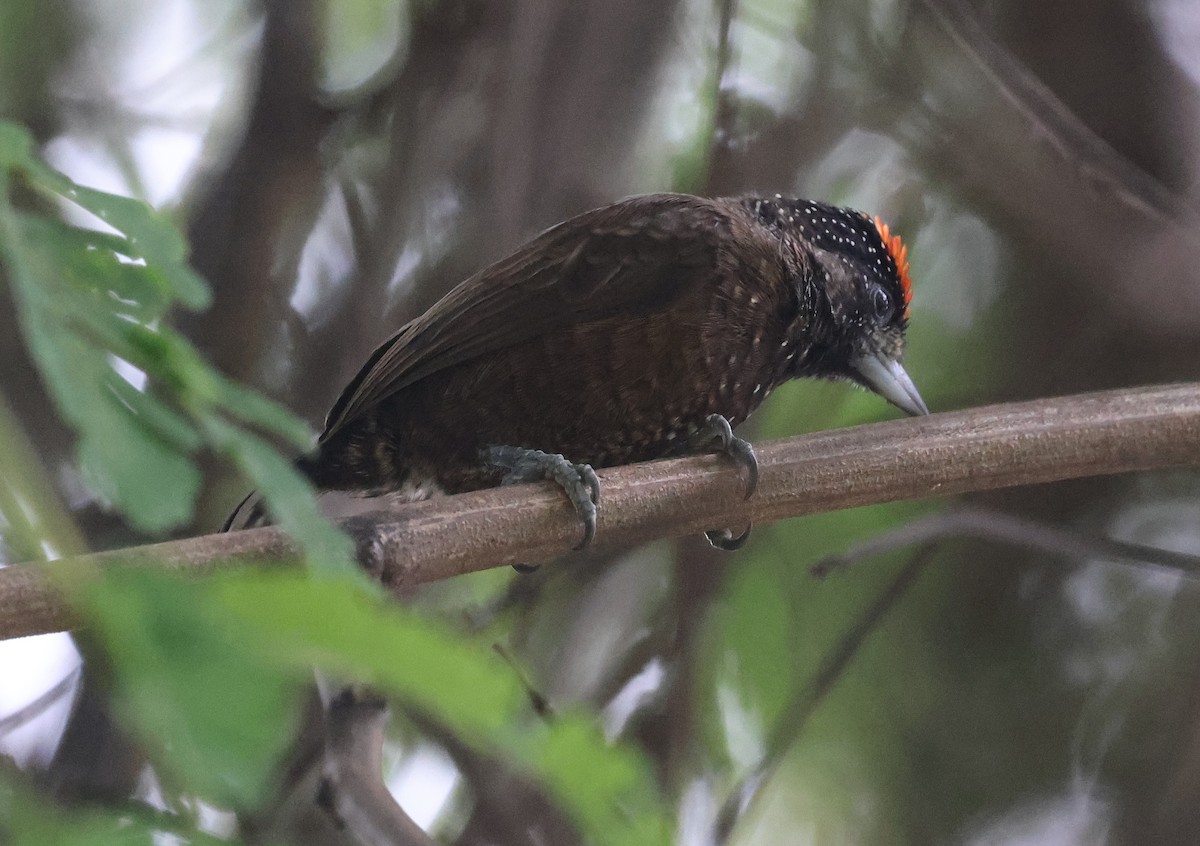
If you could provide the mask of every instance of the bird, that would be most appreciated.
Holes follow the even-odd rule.
[[[378,346],[332,406],[314,452],[296,463],[317,489],[405,502],[535,479],[551,479],[561,486],[581,517],[583,547],[594,537],[600,488],[594,469],[706,451],[724,452],[745,469],[747,497],[758,480],[753,446],[732,433],[780,384],[796,378],[840,380],[868,388],[912,416],[929,412],[902,364],[912,291],[906,245],[877,217],[821,202],[775,195],[714,198],[662,192],[634,197],[570,217],[469,278]],[[713,545],[733,550],[747,539],[724,529],[705,533]]]

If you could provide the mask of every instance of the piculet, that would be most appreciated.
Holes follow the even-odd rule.
[[[858,382],[913,416],[929,412],[902,365],[911,294],[906,246],[876,217],[810,200],[748,197],[711,199],[679,194],[639,196],[578,215],[547,230],[511,254],[467,279],[378,347],[332,407],[315,452],[297,463],[318,489],[414,501],[516,481],[550,478],[562,486],[583,519],[583,544],[593,537],[599,488],[593,469],[716,449],[744,465],[752,492],[758,469],[751,446],[731,433],[785,380],[807,377]],[[261,507],[249,498],[227,524],[244,526],[262,516]],[[707,535],[717,545],[732,549],[746,538],[715,530]]]

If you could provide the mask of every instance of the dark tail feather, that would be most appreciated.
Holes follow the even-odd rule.
[[[252,528],[265,525],[269,522],[264,502],[261,495],[258,491],[252,491],[245,497],[227,518],[220,531],[225,532]]]
[[[271,520],[262,496],[258,491],[251,491],[237,506],[224,522],[221,531],[226,532],[258,527],[270,524]],[[303,456],[294,462],[295,468],[311,481],[315,483],[314,473],[318,465],[315,457]]]

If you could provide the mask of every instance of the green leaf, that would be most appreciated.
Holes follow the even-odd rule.
[[[312,447],[316,437],[308,425],[281,406],[268,398],[228,380],[222,378],[217,385],[217,398],[227,413],[247,424],[275,434],[285,439],[298,450],[307,453]]]
[[[523,690],[507,665],[497,660],[485,642],[467,640],[416,615],[404,613],[344,583],[301,579],[294,574],[240,573],[222,580],[220,597],[230,617],[261,629],[256,641],[266,654],[301,667],[316,664],[335,673],[384,687],[445,721],[474,740],[504,731],[516,719],[526,700]]]
[[[202,438],[188,419],[154,396],[138,390],[125,380],[117,378],[111,380],[110,386],[118,401],[122,403],[138,421],[143,426],[178,452],[188,454],[202,447]]]
[[[118,846],[153,846],[159,842],[156,828],[132,817],[127,811],[111,812],[70,809],[43,801],[33,792],[22,788],[15,780],[0,777],[0,841],[9,846]],[[200,841],[209,839],[200,835]]]
[[[315,573],[326,576],[351,577],[363,589],[374,592],[378,588],[364,576],[357,566],[352,542],[320,513],[310,484],[294,466],[263,440],[211,414],[205,414],[201,419],[202,428],[210,442],[233,461],[246,476],[250,478],[268,500],[273,518],[304,548],[309,565]]]
[[[142,427],[142,420],[131,421],[123,408],[116,412],[107,399],[95,409],[92,422],[79,443],[79,462],[85,478],[100,497],[109,503],[119,503],[132,524],[147,532],[163,531],[186,520],[191,514],[200,483],[200,474],[194,463],[151,429]]]
[[[223,616],[238,620],[240,626],[259,629],[250,641],[271,662],[303,667],[314,664],[341,678],[353,678],[390,692],[453,730],[460,738],[489,754],[503,753],[537,777],[573,816],[591,843],[665,844],[669,842],[667,816],[647,762],[631,748],[607,744],[591,715],[565,714],[545,723],[533,716],[520,680],[483,640],[464,637],[378,598],[365,595],[345,581],[316,582],[283,572],[239,572],[220,579]]]
[[[179,523],[190,515],[200,479],[198,471],[188,457],[177,449],[181,436],[175,432],[175,446],[163,437],[167,417],[159,415],[148,421],[121,397],[126,388],[113,388],[124,381],[112,369],[111,364],[77,336],[61,328],[46,311],[32,304],[31,298],[24,301],[30,307],[23,316],[32,324],[29,334],[31,352],[45,374],[63,417],[80,430],[79,463],[95,492],[107,502],[119,504],[134,524],[149,531],[159,531]],[[29,283],[18,274],[19,289]]]
[[[33,159],[34,140],[32,135],[25,127],[8,121],[0,120],[0,169],[7,170],[16,167],[20,167]]]
[[[200,479],[198,471],[182,446],[193,446],[196,440],[180,431],[179,420],[162,413],[145,416],[151,405],[136,406],[129,401],[128,385],[114,370],[112,347],[97,347],[94,341],[119,341],[132,323],[97,301],[93,293],[104,285],[90,279],[86,287],[73,284],[79,263],[58,261],[60,249],[78,259],[78,232],[54,225],[18,225],[15,216],[0,207],[1,234],[5,236],[7,264],[21,324],[32,356],[42,371],[61,415],[80,432],[79,462],[86,478],[101,499],[120,506],[135,525],[147,531],[160,531],[180,523],[191,514]],[[98,274],[103,266],[124,273],[116,263],[92,264]]]
[[[672,842],[667,817],[646,760],[628,747],[606,747],[593,715],[569,714],[557,719],[541,747],[533,749],[532,766],[541,776],[548,790],[573,811],[582,829],[590,835],[589,840],[600,843],[648,844],[664,844]]]
[[[312,580],[299,571],[240,571],[205,580],[187,580],[158,571],[119,569],[68,584],[75,604],[103,652],[121,717],[144,742],[158,766],[189,791],[232,808],[246,807],[264,796],[296,722],[296,697],[316,666],[337,678],[369,683],[423,712],[484,754],[505,756],[544,784],[594,844],[666,844],[669,839],[668,817],[646,760],[632,748],[607,744],[591,715],[568,713],[547,723],[532,714],[522,683],[486,641],[462,635],[362,591],[348,579]]]
[[[246,807],[264,798],[276,775],[275,770],[293,736],[298,717],[298,695],[306,674],[300,664],[282,664],[266,659],[262,650],[253,647],[257,628],[222,614],[208,586],[146,569],[116,570],[107,572],[75,593],[75,604],[104,648],[115,698],[130,727],[154,753],[155,762],[203,796],[231,808]]]
[[[211,294],[206,284],[186,264],[187,247],[184,239],[174,225],[140,201],[72,184],[65,196],[123,233],[139,256],[160,270],[166,277],[177,300],[185,306],[195,310],[206,308],[211,302]]]
[[[115,235],[73,227],[59,221],[17,212],[16,218],[25,238],[51,252],[71,275],[71,282],[101,298],[106,308],[128,310],[131,317],[148,321],[156,319],[164,314],[172,302],[172,292],[168,281],[152,266],[137,258],[137,253],[125,238]]]
[[[505,754],[547,784],[593,843],[665,843],[669,826],[646,762],[631,749],[609,747],[589,716],[566,715],[548,725],[531,715],[523,688],[507,665],[497,660],[486,644],[462,638],[417,616],[383,606],[377,590],[354,565],[351,542],[319,514],[310,485],[264,436],[281,437],[300,449],[311,443],[307,428],[281,408],[220,377],[165,320],[173,304],[202,305],[207,291],[184,264],[185,244],[176,230],[142,203],[80,187],[35,159],[21,131],[0,134],[6,166],[0,182],[17,173],[32,187],[85,208],[117,231],[99,234],[10,208],[7,192],[0,193],[0,245],[27,342],[64,418],[78,430],[80,462],[92,487],[142,528],[160,529],[187,518],[199,481],[192,454],[203,446],[230,458],[262,491],[278,523],[301,543],[317,581],[296,573],[246,573],[201,585],[145,572],[119,571],[88,580],[73,598],[104,651],[123,714],[164,768],[206,797],[237,808],[253,802],[265,791],[294,717],[294,693],[316,664],[341,677],[359,678],[402,698],[489,754]],[[145,390],[127,384],[114,368],[121,360],[143,371]]]
[[[141,258],[164,274],[177,300],[189,309],[203,309],[211,303],[211,295],[206,284],[186,265],[187,245],[176,227],[142,201],[97,190],[78,185],[63,174],[34,159],[28,159],[18,166],[34,181],[34,186],[53,193],[89,212],[124,236],[129,246],[131,257]]]
[[[305,549],[309,561],[321,571],[350,571],[351,543],[318,515],[310,488],[254,429],[298,451],[308,450],[314,437],[306,425],[279,405],[233,383],[214,370],[185,338],[166,324],[172,306],[204,307],[209,301],[207,286],[186,265],[186,243],[173,224],[141,202],[80,186],[35,158],[33,141],[23,128],[0,121],[0,189],[16,175],[23,184],[58,202],[71,202],[115,230],[102,232],[69,225],[51,215],[12,208],[8,190],[0,190],[0,247],[25,340],[63,419],[78,432],[78,460],[88,484],[105,503],[121,510],[134,525],[147,532],[161,532],[190,519],[200,481],[194,455],[204,447],[227,456],[258,484],[281,523]],[[145,374],[145,387],[129,385],[116,371],[124,363]]]

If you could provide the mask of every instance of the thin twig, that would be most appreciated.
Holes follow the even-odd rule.
[[[756,496],[745,502],[740,469],[718,456],[698,456],[601,470],[604,497],[598,522],[597,545],[626,544],[661,537],[695,534],[712,527],[776,521],[788,517],[871,504],[1166,467],[1200,465],[1200,383],[1114,391],[990,407],[823,432],[759,445],[760,482]],[[578,543],[582,528],[560,492],[549,483],[493,489],[419,503],[349,519],[342,524],[357,543],[361,564],[393,590],[515,562],[536,562],[564,554]],[[84,556],[86,563],[99,566],[135,562],[195,573],[253,564],[291,562],[297,549],[280,530],[270,527]],[[44,568],[20,566],[0,570],[0,638],[59,630],[69,622],[61,599],[52,590]]]
[[[71,692],[79,682],[80,666],[77,666],[45,692],[18,710],[0,718],[0,738],[28,724],[59,702],[67,693]]]
[[[1098,559],[1171,570],[1193,577],[1200,576],[1200,556],[1085,533],[990,509],[961,507],[933,514],[909,522],[873,537],[851,548],[820,560],[809,569],[813,576],[822,578],[864,560],[880,556],[901,548],[937,541],[959,538],[978,538],[1074,560]]]
[[[391,795],[381,778],[382,766],[382,749],[390,713],[385,703],[370,696],[356,697],[346,689],[327,709],[328,734],[320,800],[350,833],[354,842],[371,846],[435,846],[436,842],[413,821]]]
[[[936,544],[929,543],[919,548],[875,600],[855,621],[823,659],[813,680],[798,691],[774,725],[766,744],[767,755],[751,772],[742,778],[731,792],[718,815],[715,840],[719,845],[728,842],[738,820],[746,816],[772,772],[803,732],[813,714],[847,669],[869,635],[876,631],[885,616],[908,591],[931,560],[936,550]]]

